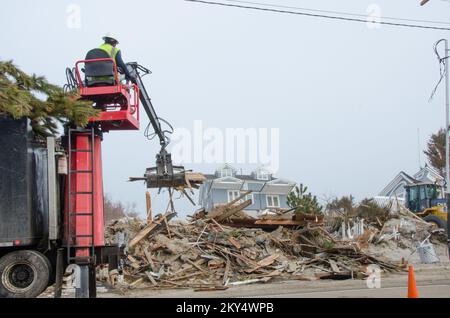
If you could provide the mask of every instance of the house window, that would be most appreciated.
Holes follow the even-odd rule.
[[[279,208],[280,206],[280,200],[278,195],[267,195],[266,198],[267,207],[272,208]]]
[[[258,171],[257,174],[257,179],[260,180],[267,180],[271,179],[269,177],[269,173],[266,171]]]
[[[228,202],[230,202],[234,200],[240,196],[240,191],[238,190],[228,190]]]
[[[221,175],[222,179],[224,177],[233,177],[233,173],[232,169],[222,169],[221,171]]]

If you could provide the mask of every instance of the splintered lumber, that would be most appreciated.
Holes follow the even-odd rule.
[[[186,180],[189,180],[190,183],[203,183],[205,180],[206,182],[206,178],[203,174],[199,173],[190,172],[186,172],[185,177],[186,175]]]
[[[146,246],[144,249],[143,247],[144,254],[150,266],[152,271],[155,272],[156,272],[156,267],[154,263],[151,255]]]
[[[271,265],[279,256],[278,254],[274,254],[265,258],[257,263],[259,267],[260,266],[263,267]]]
[[[267,282],[272,278],[270,277],[264,277],[266,278],[254,279],[249,279],[249,280],[233,282],[232,282],[228,284],[234,286],[250,284],[254,283],[263,282]]]
[[[248,191],[247,191],[242,194],[238,197],[228,203],[228,205],[232,205],[238,202],[246,196],[252,193],[252,191],[250,190]]]
[[[135,269],[137,269],[137,270],[141,268],[141,267],[139,263],[133,256],[129,255],[128,254],[127,258],[130,262],[131,266]]]
[[[208,214],[208,218],[213,219],[214,219],[219,222],[224,220],[228,218],[241,211],[253,203],[252,202],[251,200],[247,200],[237,205],[230,203],[224,206],[220,206],[215,209],[210,213]]]
[[[207,271],[205,269],[201,268],[202,267],[198,264],[188,259],[187,260],[188,262],[196,268],[200,270],[201,271],[206,273]]]
[[[230,267],[231,265],[230,260],[228,257],[227,260],[224,273],[223,278],[223,285],[227,285],[229,273],[230,271]]]
[[[139,279],[129,285],[129,287],[135,287],[140,284],[144,281],[144,278],[139,278]]]
[[[241,249],[241,245],[237,240],[232,237],[231,237],[228,239],[231,244],[238,249]]]
[[[153,223],[152,222],[153,218],[152,214],[151,201],[151,195],[149,191],[147,191],[146,194],[146,199],[147,217],[147,224]]]
[[[279,256],[278,254],[274,254],[272,255],[271,255],[258,262],[257,261],[257,266],[251,269],[246,271],[247,273],[251,273],[259,269],[270,265],[274,263],[275,261]]]
[[[340,270],[336,262],[335,261],[330,259],[331,260],[328,260],[329,263],[333,272],[337,273],[341,271]]]
[[[162,217],[147,226],[142,230],[129,242],[128,246],[131,250],[132,249],[141,241],[147,237],[151,234],[155,233],[157,230],[161,229],[162,225],[165,224],[165,220],[169,220],[173,218],[176,214],[175,212],[168,212]]]
[[[147,277],[151,283],[155,286],[157,286],[157,282],[155,280],[152,276],[150,272],[148,272],[144,273],[148,276]]]

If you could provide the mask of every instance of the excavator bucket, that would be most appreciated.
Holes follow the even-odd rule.
[[[145,175],[146,179],[147,188],[171,188],[186,187],[186,178],[185,174],[184,169],[177,172],[175,171],[170,175],[161,175],[157,173],[157,166],[152,168],[148,168]]]
[[[181,166],[173,166],[171,158],[171,154],[169,153],[163,148],[160,152],[156,157],[156,167],[148,168],[145,174],[147,188],[172,188],[183,187],[187,185],[185,169]]]

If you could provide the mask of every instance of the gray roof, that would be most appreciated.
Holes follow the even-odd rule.
[[[270,180],[263,180],[257,179],[251,175],[239,175],[237,174],[232,177],[235,178],[242,180],[249,181],[265,182],[275,180],[278,178],[275,178],[271,175],[269,179]],[[218,177],[214,174],[204,174],[204,176],[209,180],[218,179],[221,177]]]

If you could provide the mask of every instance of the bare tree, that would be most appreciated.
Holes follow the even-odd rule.
[[[138,217],[139,213],[136,210],[136,203],[130,203],[124,204],[120,201],[114,201],[110,195],[106,194],[104,198],[104,209],[105,221],[109,221],[122,218],[126,216],[131,217]]]

